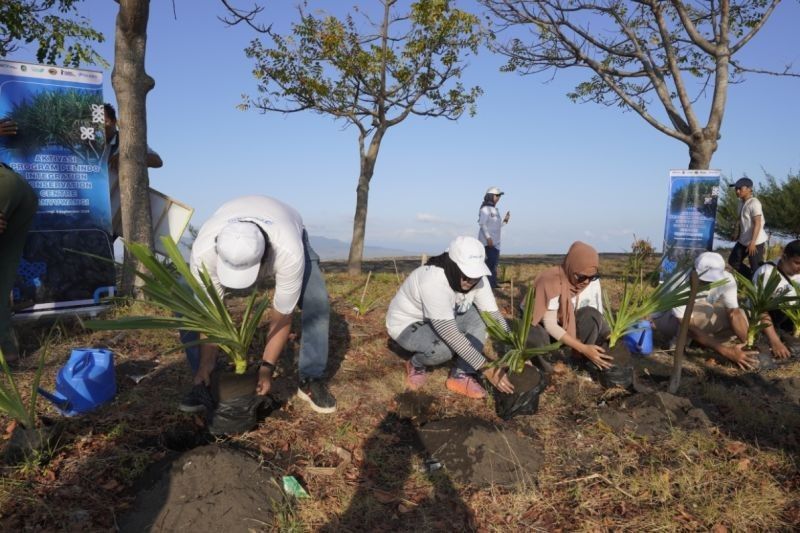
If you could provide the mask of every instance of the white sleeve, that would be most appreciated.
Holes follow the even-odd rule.
[[[726,309],[738,309],[739,307],[737,292],[737,286],[735,280],[732,275],[728,274],[730,278],[727,283],[717,289],[720,292],[719,299],[723,304]]]
[[[491,234],[487,224],[490,219],[490,212],[486,205],[480,208],[479,215],[479,222],[480,230],[486,240],[491,239]]]
[[[757,198],[753,198],[748,204],[748,211],[749,209],[751,219],[752,219],[758,216],[763,216],[763,209],[761,203]]]
[[[284,256],[280,259],[280,263],[276,257],[276,265],[280,264],[280,268],[276,268],[275,277],[275,290],[273,298],[273,308],[281,314],[287,315],[293,312],[299,301],[302,290],[302,286],[305,266],[305,260],[304,256],[288,258]]]

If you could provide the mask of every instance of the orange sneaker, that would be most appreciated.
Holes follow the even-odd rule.
[[[447,389],[455,393],[463,395],[473,399],[481,399],[487,397],[487,392],[477,380],[474,376],[464,373],[460,373],[456,374],[451,374],[446,381],[446,385]]]

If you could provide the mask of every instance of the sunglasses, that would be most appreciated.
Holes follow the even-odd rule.
[[[462,274],[461,276],[461,280],[471,285],[477,284],[480,280],[482,278],[473,278],[467,277]]]
[[[599,273],[595,273],[597,274],[586,276],[588,275],[579,274],[575,274],[575,278],[577,283],[582,283],[586,281],[595,281],[600,279],[601,278],[601,274]]]

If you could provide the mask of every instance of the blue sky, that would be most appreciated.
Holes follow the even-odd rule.
[[[484,191],[495,184],[507,192],[498,207],[513,214],[503,233],[503,253],[561,253],[577,238],[608,252],[627,250],[634,234],[662,246],[669,170],[689,164],[686,146],[658,132],[633,113],[591,104],[573,104],[565,95],[583,75],[571,71],[526,77],[498,72],[503,59],[484,51],[471,59],[464,84],[481,86],[485,92],[478,102],[478,115],[454,121],[413,118],[390,130],[384,140],[371,186],[366,242],[411,251],[440,252],[456,234],[476,235],[478,210]],[[251,63],[242,52],[255,33],[247,27],[226,27],[216,18],[225,12],[216,1],[175,0],[176,20],[171,0],[156,0],[152,2],[147,47],[147,70],[157,83],[148,96],[148,142],[164,158],[164,168],[150,171],[151,186],[196,208],[193,224],[198,226],[225,200],[247,194],[269,194],[299,209],[311,234],[350,241],[358,168],[357,132],[327,117],[310,113],[264,115],[235,109],[243,94],[256,92]],[[730,177],[747,174],[759,182],[765,170],[781,178],[800,165],[800,107],[797,102],[800,79],[750,75],[745,83],[730,87],[720,146],[711,165]],[[740,57],[751,65],[779,69],[791,62],[800,68],[800,3],[785,1]],[[81,10],[108,39],[98,49],[112,63],[116,3],[107,0],[84,0]],[[296,17],[295,0],[267,0],[262,20],[284,31]],[[311,0],[310,6],[339,13],[354,2],[345,0]],[[32,61],[35,51],[31,46],[8,59]],[[115,101],[108,68],[104,92],[106,100]],[[461,8],[479,10],[474,2],[461,1]],[[707,115],[707,107],[701,105],[700,117]]]

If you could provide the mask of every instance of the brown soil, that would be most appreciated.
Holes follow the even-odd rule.
[[[702,410],[694,407],[688,399],[672,395],[665,392],[655,392],[643,394],[637,394],[618,400],[613,406],[609,406],[598,413],[599,419],[609,426],[616,432],[630,431],[640,436],[656,436],[668,433],[672,427],[678,426],[687,429],[707,428],[711,426],[711,422]]]
[[[282,501],[281,491],[269,473],[261,468],[257,462],[237,452],[214,445],[210,445],[187,452],[174,462],[169,470],[163,471],[154,478],[152,486],[140,492],[133,506],[134,510],[120,521],[120,531],[133,533],[143,531],[160,532],[186,531],[205,532],[219,531],[248,533],[261,530],[272,522],[273,508]]]
[[[429,423],[419,429],[419,437],[429,457],[441,463],[447,475],[454,481],[479,487],[494,485],[508,486],[530,483],[542,465],[543,455],[540,450],[541,445],[484,420],[462,416]]]

